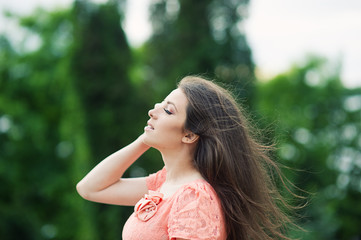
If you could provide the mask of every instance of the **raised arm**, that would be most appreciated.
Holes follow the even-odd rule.
[[[139,158],[143,153],[149,149],[149,146],[143,143],[143,134],[132,143],[107,157],[89,172],[76,186],[78,193],[85,199],[96,202],[120,205],[135,205],[138,200],[148,191],[146,184],[145,177],[137,178],[121,178],[127,168]]]

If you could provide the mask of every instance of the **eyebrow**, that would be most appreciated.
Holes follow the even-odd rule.
[[[173,105],[175,108],[178,113],[178,111],[176,105],[172,102],[170,101],[168,101],[165,103]]]

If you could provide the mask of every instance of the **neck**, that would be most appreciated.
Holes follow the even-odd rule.
[[[161,152],[167,173],[166,180],[168,183],[179,184],[197,179],[202,179],[200,174],[195,168],[193,164],[193,152],[186,148],[180,150],[174,151],[163,151]]]

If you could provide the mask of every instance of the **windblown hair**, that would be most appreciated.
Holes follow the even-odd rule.
[[[279,167],[268,156],[269,147],[261,145],[251,135],[245,118],[239,105],[228,91],[214,83],[199,77],[189,76],[182,79],[178,86],[185,94],[188,100],[187,113],[185,128],[200,136],[195,152],[194,163],[196,168],[215,190],[221,202],[227,229],[227,239],[253,239],[257,240],[272,239],[289,239],[286,235],[287,224],[291,222],[290,218],[282,211],[279,204],[287,205],[278,190],[269,171],[273,169],[282,178]]]

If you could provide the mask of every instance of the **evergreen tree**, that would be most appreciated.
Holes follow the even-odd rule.
[[[251,58],[251,51],[246,41],[242,27],[242,21],[246,14],[247,0],[237,1],[226,0],[222,1],[212,0],[198,1],[184,0],[180,1],[174,0],[155,1],[151,6],[151,21],[153,25],[153,35],[145,47],[146,57],[145,63],[151,68],[147,76],[156,92],[164,95],[175,87],[176,82],[183,76],[191,74],[201,74],[218,80],[230,85],[238,92],[239,96],[250,101],[253,95],[254,67]]]
[[[74,166],[70,160],[73,154],[77,152],[70,136],[77,135],[76,131],[67,136],[64,131],[64,118],[68,112],[64,103],[70,96],[68,63],[67,52],[72,34],[69,10],[48,13],[42,10],[37,10],[34,14],[28,17],[22,17],[18,19],[22,28],[27,30],[27,34],[24,38],[23,45],[12,47],[6,38],[2,37],[0,47],[0,94],[0,160],[1,182],[0,193],[1,197],[0,206],[0,239],[46,239],[56,237],[60,239],[75,239],[81,235],[83,239],[92,239],[92,225],[89,213],[80,199],[74,197]],[[39,39],[37,46],[30,49],[27,44],[29,40]],[[78,231],[70,230],[76,226]]]

